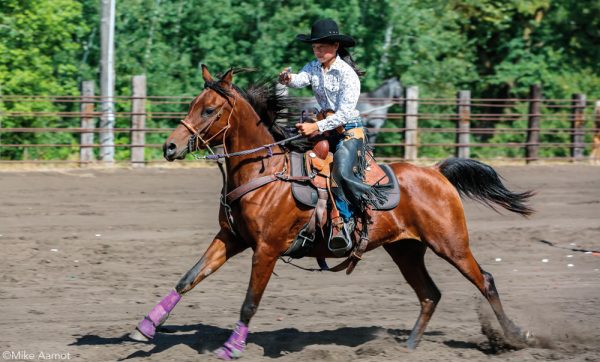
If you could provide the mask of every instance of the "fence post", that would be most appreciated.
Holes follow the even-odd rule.
[[[404,158],[409,161],[413,161],[417,159],[418,155],[418,95],[418,86],[411,86],[406,89],[405,106],[405,147]]]
[[[593,163],[596,164],[600,161],[600,100],[595,101],[594,117],[594,121],[595,119],[594,126],[595,130],[594,132],[591,156]]]
[[[594,117],[595,121],[595,129],[596,127],[595,133],[596,135],[600,135],[600,100],[597,100],[595,103]]]
[[[101,40],[100,67],[100,84],[102,99],[102,115],[100,121],[100,127],[103,130],[99,133],[100,149],[100,159],[110,165],[114,163],[115,147],[113,130],[115,122],[114,103],[115,78],[114,61],[115,9],[116,0],[100,0],[101,12],[101,17],[100,36]]]
[[[84,165],[94,160],[93,153],[94,134],[93,130],[95,125],[94,119],[92,114],[94,111],[95,105],[93,97],[94,95],[94,81],[83,81],[81,91],[80,120],[80,127],[83,129],[89,129],[93,132],[80,132],[80,165]]]
[[[456,157],[466,158],[470,158],[470,149],[469,145],[470,141],[470,126],[471,104],[471,94],[469,90],[462,90],[457,93],[457,110],[458,116],[457,123],[456,144],[457,142],[455,153]]]
[[[133,167],[143,167],[145,159],[144,155],[145,151],[145,123],[146,117],[145,113],[146,95],[146,79],[145,75],[138,75],[132,77],[132,88],[131,129],[131,156],[130,160]]]
[[[586,104],[586,95],[578,93],[572,95],[572,119],[571,156],[575,161],[579,160],[583,157],[584,145],[584,131],[583,129],[585,121],[584,115],[584,111]]]
[[[529,99],[530,97],[528,121],[527,139],[526,150],[526,163],[530,163],[538,160],[540,128],[540,115],[541,107],[542,89],[541,85],[531,85]]]
[[[600,137],[600,100],[597,100],[595,103],[594,117],[595,121],[595,135],[599,135]]]

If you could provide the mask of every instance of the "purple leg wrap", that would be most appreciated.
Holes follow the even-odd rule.
[[[225,344],[220,348],[215,351],[215,356],[221,359],[226,360],[231,360],[237,358],[239,358],[244,350],[246,344],[246,340],[248,333],[248,328],[242,321],[238,321],[233,332]]]
[[[137,329],[146,337],[151,339],[155,336],[156,327],[165,321],[169,314],[182,297],[177,292],[173,290],[156,305],[138,324]]]

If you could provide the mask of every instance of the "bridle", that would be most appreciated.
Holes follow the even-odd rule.
[[[208,148],[211,153],[215,153],[210,149],[209,142],[211,141],[219,135],[223,133],[223,145],[225,145],[225,141],[227,130],[231,127],[230,120],[235,108],[237,98],[234,99],[226,124],[217,132],[212,136],[206,140],[203,138],[210,129],[222,116],[225,105],[231,102],[227,98],[228,102],[223,104],[219,110],[213,117],[209,124],[201,130],[196,129],[184,119],[180,120],[180,122],[191,134],[190,139],[189,137],[187,148],[190,153],[198,150],[202,147]],[[225,146],[225,152],[227,152]]]

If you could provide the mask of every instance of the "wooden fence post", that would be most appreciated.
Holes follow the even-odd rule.
[[[80,132],[80,165],[84,165],[94,160],[93,152],[94,134],[93,130],[95,126],[94,118],[92,114],[94,111],[95,105],[93,97],[94,95],[94,81],[82,81],[80,113],[80,127],[83,129],[89,129],[93,132]]]
[[[594,126],[595,130],[594,132],[592,150],[590,155],[593,163],[597,165],[600,161],[600,100],[595,101],[594,117],[594,121],[595,119]]]
[[[527,132],[526,155],[526,163],[537,161],[539,157],[538,155],[540,139],[540,117],[541,107],[542,89],[541,85],[531,85],[530,90],[529,101],[528,128]]]
[[[145,113],[146,97],[146,79],[145,75],[138,75],[132,77],[132,88],[131,129],[131,156],[130,160],[133,167],[143,167],[145,160],[144,154],[145,148],[145,123],[146,117]]]
[[[405,108],[406,115],[405,116],[405,147],[404,158],[409,161],[413,161],[417,159],[418,155],[418,86],[411,86],[406,89]]]
[[[471,104],[471,92],[468,90],[462,90],[457,93],[457,109],[458,117],[457,121],[456,146],[455,153],[456,157],[466,158],[470,158],[470,149],[469,145],[470,141],[470,126]]]
[[[600,100],[597,100],[595,103],[594,117],[595,121],[595,126],[596,130],[595,131],[595,135],[599,135],[600,137]]]
[[[577,93],[572,95],[572,120],[571,125],[572,129],[571,144],[572,142],[571,151],[571,157],[575,160],[579,160],[583,157],[584,145],[584,131],[583,129],[585,121],[584,115],[584,111],[586,104],[586,95]]]

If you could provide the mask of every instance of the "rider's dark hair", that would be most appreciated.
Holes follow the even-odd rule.
[[[358,67],[355,63],[348,49],[340,45],[338,49],[338,54],[342,60],[344,60],[356,73],[359,77],[363,76],[367,73],[366,72]]]
[[[361,69],[356,65],[352,56],[347,48],[343,46],[338,42],[339,46],[337,52],[341,59],[345,61],[355,72],[359,77],[363,77],[366,73],[367,72]],[[325,41],[319,41],[326,44],[334,44],[337,42],[328,40],[323,40]]]

